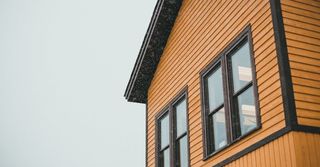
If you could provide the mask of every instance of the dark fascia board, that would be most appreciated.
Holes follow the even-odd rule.
[[[146,34],[139,53],[133,70],[124,95],[129,102],[146,103],[147,99],[147,93],[155,72],[168,39],[183,0],[158,0],[156,5]]]

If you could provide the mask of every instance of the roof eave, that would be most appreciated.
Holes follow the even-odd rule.
[[[129,81],[124,95],[129,102],[146,103],[147,99],[148,89],[151,83],[155,71],[168,39],[176,18],[178,14],[182,1],[183,0],[158,0],[156,5],[146,34],[139,53]]]

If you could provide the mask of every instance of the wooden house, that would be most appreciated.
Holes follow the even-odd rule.
[[[128,101],[146,104],[146,167],[201,167],[224,166],[259,167],[292,166],[297,167],[320,166],[320,1],[316,0],[237,0],[233,1],[223,0],[158,0],[134,68],[125,92],[125,96]]]

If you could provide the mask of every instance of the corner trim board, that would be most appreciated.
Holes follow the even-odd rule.
[[[294,97],[293,87],[291,75],[290,64],[289,60],[286,40],[283,20],[281,6],[281,2],[278,0],[270,0],[270,4],[274,33],[276,48],[278,63],[280,77],[282,96],[283,103],[284,105],[285,119],[286,125],[290,128],[295,128],[297,125],[297,118],[295,102]]]

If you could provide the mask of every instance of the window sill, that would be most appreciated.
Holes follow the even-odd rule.
[[[261,129],[262,125],[261,127],[261,124],[258,124],[258,126],[247,133],[241,136],[230,143],[217,150],[216,151],[209,154],[206,154],[205,152],[204,156],[203,161],[205,161],[211,158],[215,155],[227,149],[231,146],[235,144],[239,141],[240,141],[250,135],[254,133],[260,129]]]

